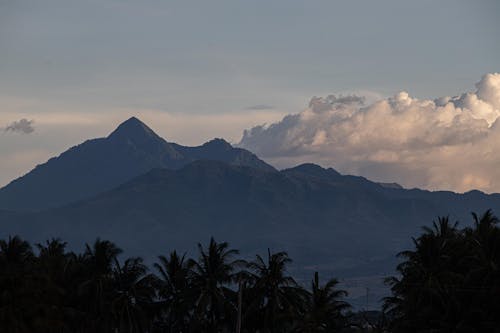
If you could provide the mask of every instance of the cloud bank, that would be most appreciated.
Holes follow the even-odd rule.
[[[463,191],[478,189],[488,192],[500,192],[500,74],[494,73],[483,76],[476,86],[476,90],[453,97],[443,97],[433,100],[412,98],[407,92],[401,92],[392,97],[366,105],[360,96],[342,96],[312,97],[308,108],[299,113],[285,116],[281,121],[268,125],[257,126],[245,131],[239,145],[252,151],[280,167],[290,166],[301,162],[310,161],[333,167],[345,173],[357,174],[379,181],[396,181],[407,187]]]
[[[35,121],[31,120],[29,120],[24,118],[13,122],[4,129],[5,132],[12,132],[16,133],[29,134],[33,132],[34,132],[33,122]]]

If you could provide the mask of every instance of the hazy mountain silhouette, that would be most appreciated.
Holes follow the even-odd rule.
[[[110,189],[131,179],[155,168],[163,168],[176,169],[199,159],[209,159],[223,161],[233,165],[243,165],[274,172],[274,168],[259,159],[253,154],[243,149],[233,147],[223,139],[216,139],[198,147],[186,147],[167,142],[156,134],[137,118],[133,117],[123,123],[106,138],[92,139],[70,149],[58,156],[41,165],[36,166],[31,172],[15,180],[0,190],[0,209],[19,210],[38,210],[58,206],[89,197]]]
[[[331,168],[325,169],[313,164],[304,164],[279,172],[246,150],[234,148],[224,140],[216,139],[195,148],[167,142],[134,117],[122,124],[106,138],[90,140],[52,159],[0,190],[0,239],[16,233],[35,243],[57,236],[75,245],[100,237],[117,242],[130,255],[143,255],[148,261],[172,249],[193,252],[196,243],[212,237],[232,243],[245,254],[264,253],[268,249],[288,251],[295,261],[294,274],[298,277],[308,277],[316,270],[330,276],[362,277],[392,273],[396,262],[395,254],[412,246],[410,236],[420,234],[420,227],[443,215],[450,215],[451,220],[470,221],[471,211],[482,212],[490,208],[495,212],[500,211],[500,195],[472,191],[464,194],[442,191],[433,192],[416,189],[404,189],[396,184],[378,184],[362,177],[342,175]],[[380,286],[380,277],[368,277],[371,292]]]
[[[471,210],[480,212],[490,208],[500,212],[500,196],[474,191],[464,194],[388,188],[361,177],[343,176],[334,170],[308,164],[277,172],[269,172],[260,169],[232,165],[222,162],[201,160],[189,164],[177,170],[155,169],[98,196],[62,207],[41,212],[17,214],[5,212],[0,215],[1,236],[17,233],[33,241],[39,241],[51,237],[60,237],[75,244],[97,237],[113,240],[135,255],[139,254],[149,258],[173,248],[185,250],[212,235],[235,244],[245,253],[264,251],[268,247],[288,250],[302,272],[308,268],[344,275],[366,275],[393,270],[396,253],[409,246],[410,236],[418,233],[421,226],[429,223],[439,215],[449,215],[453,219],[468,221]]]

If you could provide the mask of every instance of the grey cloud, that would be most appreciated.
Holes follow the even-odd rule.
[[[12,132],[16,133],[29,134],[33,132],[35,130],[33,126],[34,120],[30,120],[23,118],[18,121],[14,121],[9,125],[5,127],[4,131],[7,132]]]
[[[355,95],[351,95],[345,96],[339,95],[339,98],[335,95],[329,95],[325,98],[321,97],[316,97],[316,96],[312,98],[309,104],[309,108],[313,109],[316,112],[327,111],[333,109],[351,105],[363,105],[365,101],[365,97]]]

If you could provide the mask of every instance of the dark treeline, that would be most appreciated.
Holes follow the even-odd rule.
[[[189,259],[175,251],[166,256],[160,256],[151,273],[140,258],[119,259],[120,249],[112,242],[99,240],[87,245],[85,251],[79,254],[66,251],[66,243],[55,239],[36,245],[36,255],[29,243],[17,237],[12,237],[5,241],[0,241],[0,332],[227,332],[236,332],[240,326],[242,332],[314,332],[318,330],[333,331],[346,327],[345,311],[350,306],[342,300],[346,293],[337,289],[337,280],[330,280],[322,285],[316,272],[309,289],[302,288],[286,271],[286,266],[291,260],[285,252],[269,253],[265,256],[257,255],[254,261],[246,262],[236,258],[238,251],[230,248],[227,243],[218,243],[212,238],[206,247],[199,245],[199,255],[197,259]]]
[[[387,279],[393,295],[385,299],[382,313],[349,313],[350,305],[343,300],[348,293],[338,288],[338,280],[332,279],[321,283],[317,272],[308,287],[300,286],[287,272],[286,266],[292,261],[285,252],[268,253],[249,262],[239,259],[237,250],[231,249],[227,243],[218,243],[213,239],[205,246],[199,244],[198,256],[194,259],[175,252],[160,257],[149,270],[140,258],[121,259],[121,250],[110,241],[97,240],[81,253],[67,251],[65,242],[55,239],[33,246],[16,236],[0,241],[0,332],[16,333],[35,332],[121,332],[284,332],[498,332],[500,324],[500,231],[497,218],[489,211],[479,217],[475,215],[473,226],[460,229],[446,218],[441,218],[414,240],[415,250],[399,253],[404,260],[397,268],[398,276]]]
[[[398,254],[405,260],[396,268],[400,276],[386,279],[391,288],[393,296],[386,298],[384,308],[388,315],[392,317],[391,332],[500,332],[500,229],[498,225],[499,220],[489,211],[480,216],[473,214],[473,225],[462,229],[458,229],[458,224],[446,218],[439,218],[431,228],[424,228],[424,233],[414,240],[415,249]]]

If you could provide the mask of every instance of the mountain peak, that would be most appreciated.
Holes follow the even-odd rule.
[[[132,117],[120,124],[108,137],[108,139],[115,140],[130,140],[136,142],[141,142],[152,139],[155,140],[161,139],[158,135],[139,119],[135,117]]]
[[[302,171],[308,171],[321,172],[325,170],[324,168],[316,164],[312,163],[304,163],[295,167],[294,169]]]
[[[211,147],[215,149],[222,149],[226,150],[234,148],[232,146],[232,145],[225,140],[221,138],[215,138],[203,144],[203,146],[207,147]]]

